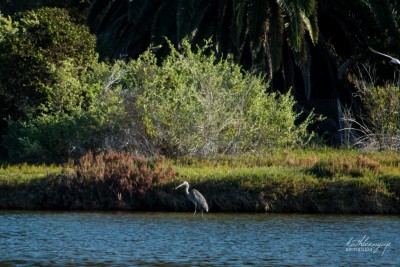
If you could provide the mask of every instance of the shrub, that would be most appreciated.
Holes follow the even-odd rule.
[[[95,92],[100,87],[95,85],[91,72],[93,68],[98,68],[97,63],[98,56],[95,50],[96,41],[95,36],[91,34],[86,26],[76,24],[66,10],[57,8],[42,8],[40,9],[18,13],[13,18],[0,16],[0,137],[6,133],[9,121],[28,120],[35,119],[43,114],[52,115],[57,112],[71,113],[76,109],[89,106]],[[41,150],[40,144],[25,140],[25,147],[30,150]],[[4,152],[0,145],[0,157]],[[92,86],[87,86],[89,79]],[[42,154],[41,151],[34,154]]]
[[[117,62],[112,67],[105,64],[96,64],[92,70],[85,72],[80,75],[75,75],[78,68],[66,62],[63,71],[58,72],[56,82],[50,95],[51,100],[47,108],[49,114],[45,113],[27,120],[22,119],[15,121],[10,120],[7,134],[3,136],[3,146],[7,150],[9,158],[12,162],[26,161],[35,163],[42,162],[62,162],[71,157],[77,159],[89,150],[98,151],[108,151],[112,150],[138,152],[137,154],[154,155],[153,150],[137,117],[129,111],[130,96],[122,90],[120,84],[121,76],[125,71],[125,63]],[[84,91],[84,95],[75,92],[80,90]]]
[[[164,168],[163,158],[147,159],[141,156],[135,156],[127,152],[119,152],[111,151],[106,153],[102,152],[96,155],[91,152],[89,152],[80,158],[78,163],[74,167],[76,177],[83,181],[92,182],[90,181],[112,180],[117,181],[121,184],[129,184],[126,188],[133,192],[138,192],[149,189],[151,185],[165,181],[173,172],[171,167]]]
[[[15,119],[21,117],[37,114],[44,111],[41,107],[47,107],[52,98],[52,94],[60,71],[66,70],[66,62],[79,67],[74,75],[78,77],[95,63],[98,57],[95,51],[95,37],[91,34],[86,26],[76,24],[66,10],[57,8],[42,8],[17,14],[13,19],[0,16],[0,85],[2,97],[1,105],[7,105],[9,114],[1,114],[3,119],[9,115]],[[78,90],[78,86],[72,86],[71,89]],[[81,88],[80,94],[83,94]]]
[[[181,53],[170,45],[171,52],[162,63],[160,67],[155,66],[154,56],[148,52],[139,61],[141,65],[140,72],[133,76],[135,87],[130,89],[140,93],[138,97],[139,111],[148,133],[159,147],[168,155],[214,156],[218,154],[227,154],[249,152],[263,153],[274,148],[288,147],[305,144],[311,138],[306,129],[311,117],[299,125],[294,124],[297,117],[293,109],[295,102],[290,94],[267,93],[268,84],[263,77],[242,71],[240,67],[228,60],[217,60],[214,54],[206,55],[207,46],[203,48],[197,48],[197,52],[193,52],[187,42],[183,42]]]
[[[101,151],[128,151],[135,154],[148,155],[162,154],[169,156],[185,155],[201,157],[213,157],[219,154],[234,154],[250,152],[263,153],[275,148],[299,146],[306,144],[312,135],[308,133],[306,127],[310,122],[311,116],[299,125],[294,124],[298,116],[293,109],[295,102],[291,94],[266,93],[268,86],[263,77],[242,71],[239,66],[227,60],[217,60],[213,54],[206,55],[207,46],[193,52],[187,42],[183,44],[182,53],[172,47],[170,55],[159,65],[153,53],[149,50],[138,59],[129,62],[117,61],[111,66],[97,63],[91,71],[82,72],[79,76],[76,67],[69,60],[63,63],[50,93],[47,108],[49,114],[45,113],[26,121],[12,122],[3,143],[14,161],[44,161],[48,162],[61,161],[71,156],[80,156],[88,150]]]
[[[77,194],[70,199],[77,199],[81,201],[81,207],[86,208],[133,208],[135,199],[143,197],[152,185],[163,182],[175,176],[175,172],[161,158],[147,159],[143,157],[136,157],[129,153],[123,152],[111,152],[105,153],[103,152],[96,155],[90,152],[80,158],[79,162],[73,166],[76,173],[64,181],[66,188],[69,188],[70,194]]]
[[[65,161],[69,158],[74,158],[82,156],[88,150],[99,150],[111,149],[115,147],[123,148],[114,144],[108,144],[121,130],[121,120],[124,120],[123,110],[118,104],[120,98],[107,96],[107,99],[100,103],[100,97],[93,106],[87,110],[77,110],[69,114],[60,112],[52,115],[48,115],[44,114],[28,121],[10,121],[7,134],[3,136],[3,145],[8,152],[10,161],[15,162],[20,162],[24,161],[34,163],[40,163],[44,162],[48,163]]]

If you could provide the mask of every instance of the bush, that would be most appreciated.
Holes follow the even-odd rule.
[[[22,121],[10,122],[8,133],[3,138],[3,146],[7,149],[9,156],[11,162],[50,163],[55,162],[59,163],[68,159],[72,151],[71,145],[81,139],[89,139],[92,133],[88,133],[87,130],[93,122],[81,116],[71,116],[64,114],[50,116],[44,115],[26,122]]]
[[[57,84],[60,73],[68,69],[67,63],[74,66],[79,66],[74,74],[78,77],[97,62],[98,57],[95,48],[96,40],[86,26],[76,24],[65,9],[54,8],[44,8],[20,13],[14,19],[0,16],[0,91],[2,96],[1,105],[7,105],[8,114],[0,114],[2,119],[9,115],[14,119],[40,114],[47,109],[50,101],[54,100],[53,91]],[[73,85],[71,89],[76,90],[80,89],[79,92],[66,93],[65,97],[75,95],[83,94],[82,88]],[[70,86],[63,88],[69,90]]]
[[[34,163],[42,163],[63,162],[71,158],[76,158],[81,156],[89,150],[107,149],[111,149],[116,146],[108,146],[107,144],[114,135],[120,131],[121,124],[119,123],[123,116],[123,110],[117,105],[116,100],[110,96],[107,100],[102,103],[94,106],[87,110],[79,110],[75,111],[70,114],[64,113],[58,113],[51,115],[42,115],[28,121],[10,121],[10,123],[7,134],[3,136],[3,146],[7,149],[10,161],[15,162],[20,162],[24,161]]]
[[[116,62],[112,67],[105,64],[97,64],[90,72],[86,72],[79,76],[75,74],[77,68],[66,62],[65,70],[58,72],[57,79],[50,96],[53,100],[49,102],[48,109],[50,114],[45,114],[26,120],[9,121],[8,133],[3,136],[3,146],[7,150],[10,161],[15,162],[27,161],[33,163],[47,162],[45,163],[63,162],[71,158],[77,159],[88,151],[109,151],[114,150],[135,152],[142,155],[152,155],[156,154],[148,139],[141,123],[129,109],[130,96],[120,88],[121,76],[125,71],[126,64],[122,62]],[[75,92],[80,90],[84,91],[84,95]]]
[[[63,1],[53,0],[34,0],[36,1],[28,0],[22,0],[14,1],[9,0],[5,1],[0,1],[0,9],[3,14],[12,14],[26,10],[38,9],[45,6],[49,7],[53,7],[68,8],[71,13],[73,13],[73,16],[78,18],[83,21],[85,16],[85,10],[90,6],[90,0],[67,0]]]
[[[148,51],[138,59],[129,62],[117,61],[111,66],[97,63],[92,70],[78,75],[76,66],[67,61],[62,64],[49,97],[48,112],[27,121],[12,122],[3,143],[14,161],[52,162],[65,160],[69,157],[80,156],[89,150],[98,151],[127,151],[141,155],[153,155],[160,154],[170,156],[184,155],[202,157],[213,157],[219,154],[234,154],[250,152],[263,153],[275,148],[301,146],[307,143],[311,136],[306,130],[310,117],[297,126],[295,122],[298,116],[293,109],[295,102],[290,94],[266,93],[268,85],[262,77],[243,72],[238,65],[226,60],[217,60],[213,54],[206,56],[205,49],[199,48],[197,52],[193,52],[187,43],[183,43],[182,54],[172,47],[170,55],[158,66],[154,53]]]
[[[267,93],[268,84],[263,77],[242,71],[239,66],[228,60],[217,60],[213,54],[206,56],[207,46],[203,48],[197,48],[197,52],[193,52],[188,43],[184,41],[181,53],[170,45],[171,52],[158,68],[155,64],[154,55],[148,52],[135,63],[141,66],[133,76],[132,89],[139,94],[137,100],[139,111],[148,133],[165,154],[172,155],[214,156],[218,154],[229,154],[249,152],[264,153],[273,148],[289,147],[306,144],[310,137],[306,129],[310,119],[299,125],[294,125],[297,117],[293,109],[295,102],[290,94]]]
[[[164,161],[160,158],[150,159],[146,159],[140,156],[138,157],[126,152],[116,152],[112,151],[107,153],[102,152],[97,155],[90,152],[81,157],[76,165],[73,166],[75,170],[75,176],[81,181],[92,182],[90,181],[112,180],[120,184],[126,184],[126,188],[132,193],[139,193],[150,188],[151,185],[165,181],[173,172],[171,167],[164,168]]]
[[[94,94],[99,88],[95,83],[91,73],[92,69],[98,68],[97,63],[98,56],[95,51],[96,37],[91,34],[86,26],[76,24],[66,10],[57,8],[43,8],[16,14],[13,18],[0,16],[0,137],[6,133],[9,121],[24,121],[35,120],[37,116],[50,115],[59,112],[71,113],[76,109],[89,106]],[[40,144],[24,140],[26,147],[30,146],[29,150],[41,150]],[[0,155],[5,154],[2,147],[0,147]]]
[[[146,159],[142,157],[137,157],[125,152],[114,152],[102,153],[95,155],[91,152],[81,157],[78,163],[72,166],[75,172],[73,175],[67,174],[68,178],[63,182],[65,187],[69,191],[63,194],[72,196],[70,198],[80,201],[82,203],[65,204],[70,207],[75,205],[81,208],[111,209],[114,208],[125,209],[135,207],[135,199],[143,197],[152,185],[166,181],[176,175],[171,166],[167,166],[161,158],[150,159]]]

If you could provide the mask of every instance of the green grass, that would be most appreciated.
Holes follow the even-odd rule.
[[[344,177],[360,178],[375,177],[384,174],[398,177],[400,174],[400,154],[392,152],[363,152],[352,150],[319,149],[321,150],[304,150],[282,151],[274,151],[269,155],[262,157],[252,155],[235,156],[237,157],[228,156],[212,159],[204,159],[182,158],[176,160],[172,162],[178,172],[184,178],[195,181],[208,180],[217,180],[234,179],[238,177],[245,180],[251,177],[259,179],[276,178],[299,178],[310,177],[324,179],[330,179]]]
[[[164,167],[170,163],[177,175],[173,175],[152,186],[154,190],[171,194],[168,199],[177,197],[173,188],[183,180],[187,180],[190,184],[214,199],[228,201],[232,198],[236,199],[236,203],[242,203],[239,196],[258,199],[261,194],[265,202],[279,211],[305,211],[309,209],[320,212],[355,212],[359,211],[368,212],[393,212],[393,208],[400,198],[400,153],[388,152],[363,152],[355,150],[344,150],[323,148],[319,149],[274,151],[265,156],[248,155],[234,156],[222,156],[212,159],[186,158],[170,159],[163,161]],[[22,164],[18,165],[0,165],[0,186],[9,186],[25,184],[29,187],[34,185],[33,181],[37,181],[42,178],[55,177],[54,181],[50,179],[48,184],[57,184],[57,175],[62,173],[66,169],[60,166],[34,165]],[[236,210],[233,204],[232,210]]]
[[[363,152],[355,150],[350,150],[323,148],[316,149],[272,151],[269,155],[262,156],[252,155],[230,156],[222,156],[211,159],[185,157],[167,161],[168,163],[173,165],[175,170],[180,175],[169,182],[178,182],[178,180],[187,180],[192,183],[221,182],[231,183],[240,186],[262,187],[271,180],[279,181],[287,179],[313,182],[321,180],[345,180],[363,179],[367,181],[395,179],[400,179],[400,153],[390,152]],[[0,183],[9,182],[15,182],[19,183],[28,182],[33,179],[38,179],[63,173],[63,167],[54,165],[30,165],[26,164],[10,165],[0,165]]]
[[[178,198],[183,196],[172,189],[184,179],[207,196],[214,210],[227,211],[259,211],[264,209],[275,212],[322,212],[345,213],[397,213],[400,200],[400,153],[388,152],[363,152],[355,150],[326,149],[272,151],[269,155],[261,156],[252,155],[230,156],[222,156],[211,159],[188,158],[168,159],[162,162],[163,168],[171,164],[176,174],[169,176],[152,186],[153,189],[144,205],[154,203],[166,210],[178,210],[190,208],[186,198]],[[102,188],[104,183],[94,184],[98,179],[93,179],[93,184],[85,184],[78,181],[69,180],[74,186],[57,186],[64,181],[62,174],[65,168],[57,166],[19,164],[21,165],[0,165],[0,189],[3,185],[3,199],[5,207],[30,207],[27,203],[33,203],[31,207],[42,207],[44,199],[54,200],[43,207],[67,208],[71,205],[76,208],[93,208],[116,207],[115,196],[108,188]],[[100,205],[88,206],[79,200],[82,192],[86,192],[95,205],[99,199],[108,200]],[[27,192],[36,192],[31,196],[37,201],[25,200]],[[40,178],[49,178],[45,183],[36,183]],[[73,188],[69,195],[65,195],[65,188]],[[125,202],[127,208],[131,205],[139,202]],[[27,185],[26,189],[18,189],[18,185]],[[17,204],[13,204],[13,199],[18,199]],[[52,196],[41,198],[41,194]],[[117,190],[126,190],[123,186]],[[96,195],[100,191],[104,193]]]
[[[231,156],[223,156],[213,159],[202,159],[182,158],[172,161],[179,176],[178,180],[186,180],[201,191],[216,199],[216,208],[228,207],[228,211],[240,209],[244,206],[244,210],[253,210],[252,201],[261,201],[267,210],[279,212],[377,213],[396,213],[400,195],[400,153],[390,152],[367,152],[355,150],[320,148],[318,149],[273,151],[268,155],[262,157],[253,155]],[[176,184],[181,181],[171,181]]]
[[[175,169],[179,175],[180,180],[186,180],[195,186],[207,190],[214,191],[223,188],[230,190],[239,188],[258,192],[263,190],[281,196],[290,192],[291,195],[300,195],[304,193],[317,190],[322,191],[336,192],[340,195],[348,189],[363,192],[375,191],[383,195],[400,194],[400,154],[392,152],[363,152],[355,150],[327,149],[309,150],[275,151],[265,157],[249,156],[245,155],[237,157],[230,156],[213,159],[196,159],[182,158],[174,161]]]
[[[10,184],[18,184],[27,183],[33,180],[44,178],[55,175],[61,174],[63,169],[61,166],[51,165],[29,165],[25,163],[24,164],[10,165],[6,164],[4,165],[0,165],[0,183],[5,184],[5,183]]]

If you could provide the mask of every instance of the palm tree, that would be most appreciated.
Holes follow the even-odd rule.
[[[178,46],[183,38],[188,38],[193,43],[199,43],[211,38],[214,42],[217,53],[222,56],[233,54],[236,60],[251,68],[264,72],[268,78],[272,78],[273,74],[283,69],[282,60],[285,52],[284,47],[288,48],[289,56],[293,57],[293,61],[302,67],[305,76],[309,75],[307,66],[308,58],[308,46],[316,44],[318,40],[317,5],[315,0],[248,0],[244,1],[234,0],[184,0],[166,1],[160,0],[152,1],[142,0],[134,1],[116,0],[112,1],[96,0],[92,5],[88,18],[89,23],[99,37],[98,47],[102,53],[115,58],[124,55],[137,56],[151,44],[161,44],[165,36]]]
[[[188,38],[192,44],[201,44],[206,39],[213,39],[215,52],[222,57],[233,54],[235,60],[247,68],[265,73],[266,77],[273,80],[274,89],[287,90],[292,87],[296,94],[301,94],[303,99],[310,99],[314,93],[323,92],[324,87],[330,87],[331,91],[338,87],[337,70],[340,64],[353,56],[365,55],[367,46],[380,47],[373,45],[384,40],[385,47],[390,48],[387,52],[393,52],[399,38],[399,24],[400,4],[395,0],[362,0],[352,1],[340,0],[334,1],[324,0],[170,0],[132,0],[93,0],[88,17],[88,23],[98,36],[98,48],[104,57],[118,58],[125,56],[136,57],[151,45],[163,44],[165,36],[178,46],[183,38]],[[320,73],[329,77],[332,81],[326,86],[321,85],[327,79],[320,79]]]

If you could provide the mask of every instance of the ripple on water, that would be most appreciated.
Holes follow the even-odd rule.
[[[123,213],[73,212],[38,212],[0,211],[0,263],[7,265],[29,266],[34,265],[59,265],[106,266],[112,265],[139,266],[182,266],[205,265],[209,266],[232,265],[309,265],[307,266],[366,264],[396,266],[400,261],[400,236],[398,232],[400,225],[400,218],[396,216],[291,215],[277,214],[219,214],[207,213],[204,220],[199,216],[193,218],[191,213]],[[384,254],[367,252],[346,252],[346,244],[351,238],[360,239],[364,236],[369,237],[369,242],[392,242]]]

